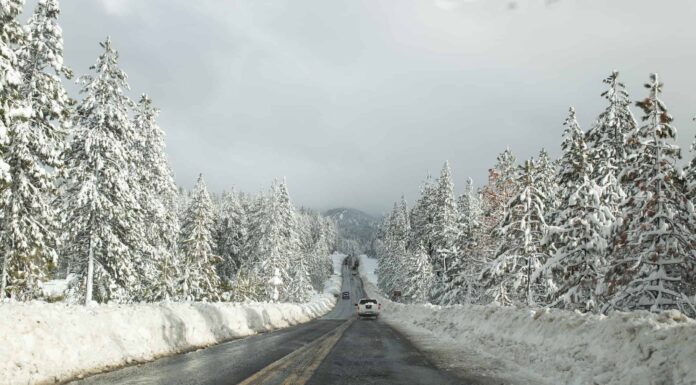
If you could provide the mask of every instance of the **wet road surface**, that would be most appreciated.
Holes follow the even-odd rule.
[[[76,385],[116,384],[209,385],[255,384],[316,385],[343,384],[474,384],[456,380],[447,373],[435,368],[408,340],[386,324],[377,320],[355,320],[354,303],[364,296],[361,280],[344,267],[342,290],[351,292],[351,300],[339,299],[335,308],[319,320],[269,333],[262,334],[228,342],[192,352],[164,358],[148,363],[96,375],[70,383]]]

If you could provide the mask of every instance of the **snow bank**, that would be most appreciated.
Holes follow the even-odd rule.
[[[71,274],[65,279],[61,279],[51,280],[44,283],[39,283],[43,298],[50,301],[54,300],[58,300],[62,299],[67,291],[71,281],[75,279],[75,275]]]
[[[364,254],[359,256],[359,268],[358,268],[360,275],[364,278],[369,282],[376,286],[377,284],[377,276],[375,272],[377,268],[378,260],[374,258],[371,258]]]
[[[168,303],[129,305],[107,305],[85,306],[38,302],[0,304],[0,384],[22,384],[51,383],[132,363],[152,360],[159,357],[204,347],[225,341],[307,322],[324,314],[334,307],[342,279],[336,274],[327,281],[325,293],[316,295],[310,302],[304,304],[240,303]]]
[[[366,283],[366,290],[372,296],[382,298],[382,318],[410,336],[428,336],[430,346],[447,354],[444,364],[453,367],[468,365],[467,370],[471,370],[471,362],[463,362],[475,354],[488,356],[490,361],[504,361],[511,365],[498,362],[497,366],[514,367],[528,377],[530,373],[548,384],[630,384],[639,385],[668,384],[696,384],[696,322],[675,311],[656,314],[645,312],[622,313],[618,312],[605,316],[546,309],[526,309],[510,307],[467,305],[441,307],[432,305],[407,305],[391,302],[380,295],[374,285]]]
[[[330,257],[332,261],[334,272],[334,274],[339,275],[343,272],[342,271],[343,262],[346,257],[346,255],[341,253],[335,252],[330,256]]]

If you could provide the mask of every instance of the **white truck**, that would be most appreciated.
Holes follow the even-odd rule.
[[[357,318],[360,319],[364,317],[372,317],[376,319],[379,317],[381,306],[376,299],[362,298],[359,302],[355,304],[357,311]]]

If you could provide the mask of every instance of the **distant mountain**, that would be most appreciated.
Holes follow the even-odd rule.
[[[338,242],[337,247],[339,251],[348,254],[359,254],[361,253],[372,254],[372,243],[376,236],[376,232],[380,223],[380,219],[359,210],[350,208],[335,208],[325,212],[325,216],[334,220],[337,226],[338,236]]]

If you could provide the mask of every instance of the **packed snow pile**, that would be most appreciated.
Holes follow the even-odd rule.
[[[512,307],[469,305],[443,306],[398,304],[383,298],[372,284],[364,283],[368,294],[382,299],[382,318],[408,334],[428,335],[437,341],[433,344],[447,351],[464,349],[485,354],[542,376],[550,384],[639,384],[696,384],[696,322],[676,311],[668,311],[658,314],[643,312],[622,313],[618,312],[605,316],[547,309],[524,309]]]
[[[0,384],[22,384],[51,383],[132,363],[148,361],[158,357],[204,347],[224,341],[307,322],[328,312],[334,306],[341,281],[340,276],[334,274],[326,283],[325,293],[315,295],[310,302],[302,304],[278,303],[166,303],[127,305],[105,305],[83,306],[60,303],[24,302],[0,304],[0,368]]]
[[[50,301],[62,299],[65,295],[68,290],[70,283],[77,277],[71,273],[66,279],[60,279],[50,280],[46,282],[39,284],[43,298]]]

